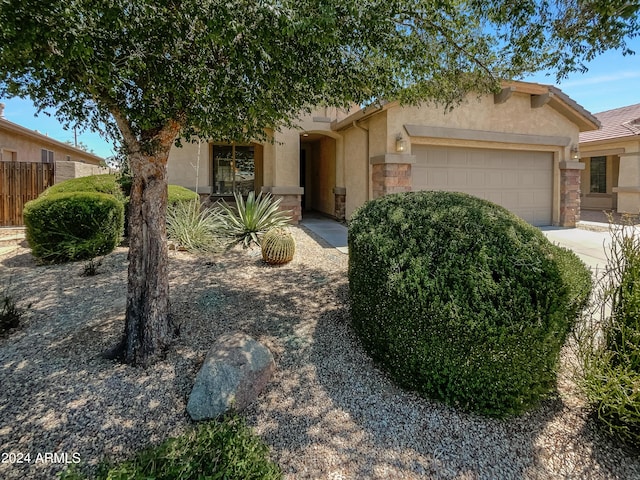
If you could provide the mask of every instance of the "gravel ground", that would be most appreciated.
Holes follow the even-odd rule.
[[[302,228],[292,228],[298,246],[295,261],[278,268],[263,264],[258,250],[237,250],[209,260],[174,251],[170,255],[172,313],[182,331],[165,360],[143,371],[102,359],[100,354],[115,343],[122,332],[126,289],[127,250],[121,247],[104,259],[99,276],[82,277],[83,263],[37,267],[25,247],[0,258],[0,286],[10,285],[22,306],[31,303],[23,328],[0,339],[0,453],[31,454],[31,463],[16,464],[5,454],[0,465],[0,479],[47,479],[63,468],[61,454],[66,454],[69,462],[79,458],[90,469],[105,457],[119,461],[144,446],[181,433],[193,424],[184,410],[195,375],[211,344],[221,333],[242,330],[270,347],[276,359],[277,371],[265,393],[245,413],[249,424],[267,442],[286,479],[461,479],[640,478],[640,458],[618,448],[597,433],[569,377],[561,376],[558,394],[524,417],[499,421],[466,414],[398,389],[367,358],[350,329],[347,305],[347,257]]]

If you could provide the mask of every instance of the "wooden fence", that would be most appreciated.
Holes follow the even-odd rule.
[[[54,183],[54,164],[23,162],[0,162],[0,226],[20,226],[24,225],[22,213],[24,204],[33,199]]]

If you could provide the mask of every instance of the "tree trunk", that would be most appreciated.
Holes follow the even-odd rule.
[[[169,315],[168,255],[166,235],[167,179],[166,166],[170,149],[178,132],[177,127],[162,130],[156,138],[157,142],[152,155],[145,154],[136,139],[125,138],[129,151],[129,158],[133,175],[133,180],[129,202],[129,253],[128,286],[124,337],[120,344],[116,346],[111,356],[121,358],[125,363],[138,366],[146,366],[153,363],[164,355],[173,333]]]

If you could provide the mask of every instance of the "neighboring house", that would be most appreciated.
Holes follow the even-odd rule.
[[[618,212],[636,214],[640,213],[640,103],[599,113],[594,115],[602,125],[600,130],[580,133],[580,142],[581,160],[585,165],[582,175],[582,189],[581,200],[583,209],[614,210]]]
[[[169,181],[217,198],[230,195],[235,189],[245,194],[250,190],[267,191],[283,199],[282,205],[293,212],[298,221],[306,211],[315,211],[340,219],[349,218],[357,207],[369,200],[388,193],[415,190],[445,190],[466,192],[501,204],[534,225],[553,225],[574,226],[579,217],[580,172],[585,166],[578,161],[578,133],[598,129],[599,123],[593,116],[555,87],[523,82],[504,82],[502,91],[495,95],[471,95],[451,112],[437,105],[403,106],[393,102],[348,112],[324,107],[300,119],[298,129],[284,129],[273,134],[273,142],[233,145],[212,141],[188,144],[171,150],[168,166]]]
[[[49,186],[68,179],[101,173],[107,173],[109,169],[101,167],[105,160],[95,155],[9,121],[4,116],[4,104],[0,103],[0,226],[19,226],[23,224],[22,212],[25,203],[35,198]]]
[[[56,164],[56,174],[55,183],[71,178],[88,175],[99,172],[98,168],[104,163],[104,159],[91,153],[56,140],[38,132],[14,123],[4,118],[4,105],[0,103],[0,162],[30,162]]]

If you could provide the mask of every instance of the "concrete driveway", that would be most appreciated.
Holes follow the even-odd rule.
[[[542,232],[553,242],[572,250],[590,267],[594,270],[604,268],[607,263],[605,248],[611,244],[611,237],[608,231],[593,231],[577,228],[541,227]],[[316,215],[308,215],[302,220],[301,224],[322,238],[330,245],[336,248],[342,253],[347,254],[347,228],[342,224],[330,219]],[[606,224],[597,224],[599,228],[606,228]]]
[[[542,227],[541,230],[549,240],[573,251],[591,268],[601,270],[606,266],[607,262],[605,251],[609,246],[611,242],[611,236],[609,232],[591,231],[578,228]]]

